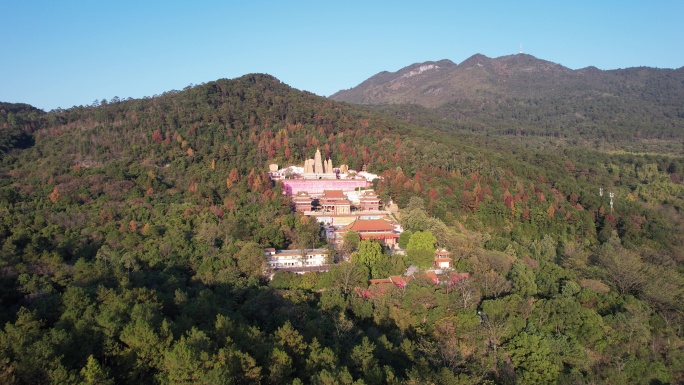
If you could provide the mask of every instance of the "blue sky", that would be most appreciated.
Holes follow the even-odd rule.
[[[521,42],[525,53],[575,69],[592,65],[604,70],[640,66],[675,68],[684,66],[684,29],[680,20],[684,14],[684,1],[478,1],[349,1],[339,2],[313,1],[60,1],[0,0],[2,15],[0,25],[0,101],[28,103],[45,110],[90,104],[96,99],[103,99],[151,96],[170,90],[223,78],[234,78],[249,73],[267,73],[296,88],[327,96],[341,89],[351,88],[380,71],[395,71],[417,62],[448,59],[458,63],[477,53],[495,57],[517,53]]]

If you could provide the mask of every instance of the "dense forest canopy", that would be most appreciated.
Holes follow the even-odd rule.
[[[510,138],[489,120],[466,119],[459,130],[421,109],[409,106],[412,115],[339,103],[288,87],[269,75],[255,74],[232,80],[224,79],[145,99],[112,100],[46,113],[26,105],[0,103],[0,383],[175,383],[456,384],[487,383],[677,383],[683,381],[684,219],[684,157],[671,155],[615,153]],[[353,262],[333,265],[329,272],[300,275],[278,272],[270,281],[265,277],[263,247],[295,248],[312,243],[328,248],[316,222],[292,210],[291,200],[267,177],[267,164],[300,164],[318,149],[336,163],[381,174],[374,186],[383,200],[397,202],[407,256],[391,255],[372,241],[358,241],[339,253],[356,252]],[[369,287],[368,280],[402,273],[410,261],[420,263],[434,246],[448,248],[456,258],[455,270],[470,274],[457,282],[436,283],[418,274],[407,286]],[[543,107],[520,109],[517,121],[532,121]]]

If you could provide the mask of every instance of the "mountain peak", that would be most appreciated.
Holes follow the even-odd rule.
[[[492,59],[482,54],[476,53],[478,54],[473,55],[465,60],[458,65],[464,67],[482,66],[492,60]]]
[[[508,98],[542,98],[590,89],[599,94],[603,94],[615,84],[614,73],[591,68],[576,71],[558,64],[538,58],[529,54],[515,54],[492,58],[478,53],[466,59],[458,65],[449,60],[431,61],[409,65],[396,72],[382,72],[370,78],[354,88],[338,92],[329,98],[336,100],[360,104],[418,104],[429,108],[433,108],[459,100],[499,97]],[[649,74],[652,69],[645,69]]]
[[[362,104],[370,104],[401,103],[401,100],[384,101],[382,95],[389,94],[397,90],[404,90],[401,92],[414,93],[412,92],[424,93],[424,91],[416,90],[416,87],[423,87],[424,84],[434,84],[438,83],[442,80],[458,66],[448,59],[443,59],[438,61],[428,61],[420,63],[415,63],[405,67],[395,72],[383,71],[371,77],[352,89],[342,90],[330,96],[331,99],[353,103]],[[439,93],[439,87],[431,87],[430,92],[435,93]]]

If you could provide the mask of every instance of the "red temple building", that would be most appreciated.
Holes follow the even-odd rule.
[[[301,191],[292,197],[292,198],[296,211],[303,212],[312,210],[312,199],[306,191]]]
[[[378,211],[380,208],[380,200],[376,193],[372,191],[365,191],[359,198],[360,202],[358,207],[363,211]]]
[[[452,260],[450,256],[452,254],[446,250],[442,248],[435,251],[434,266],[435,268],[442,269],[446,268],[447,269],[452,267]]]
[[[324,212],[329,212],[335,215],[340,215],[349,214],[351,211],[351,204],[344,194],[342,190],[324,190],[322,196],[318,200],[320,208]]]
[[[379,219],[374,219],[366,220],[358,219],[345,227],[341,234],[340,240],[344,235],[347,231],[354,231],[358,233],[361,240],[377,240],[389,247],[393,247],[398,241],[399,234],[395,232],[394,226],[383,220]]]

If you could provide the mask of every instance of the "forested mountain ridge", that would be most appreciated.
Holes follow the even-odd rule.
[[[331,99],[358,104],[418,104],[430,108],[435,108],[448,103],[464,99],[474,100],[496,98],[536,98],[581,94],[586,97],[606,94],[617,97],[671,105],[679,104],[684,93],[684,67],[677,69],[662,69],[643,67],[613,70],[602,70],[592,67],[575,70],[525,54],[508,55],[497,58],[490,58],[477,53],[459,64],[446,60],[413,64],[395,72],[381,72],[353,88],[340,91],[330,96]]]
[[[592,67],[575,70],[525,54],[511,55],[492,59],[478,54],[457,65],[447,60],[415,64],[393,73],[384,72],[374,76],[352,89],[341,91],[329,97],[335,100],[371,105],[418,105],[428,108],[423,114],[435,115],[428,120],[435,120],[452,128],[515,136],[537,136],[561,138],[602,148],[610,141],[630,146],[628,138],[649,150],[653,147],[647,140],[673,141],[677,144],[665,152],[681,153],[682,149],[678,142],[684,138],[684,67],[677,69],[660,69],[644,67],[613,70],[602,70]],[[392,110],[394,115],[417,119],[422,117],[408,115],[411,108],[398,106],[384,111]],[[601,147],[594,145],[594,140],[603,142]]]
[[[39,126],[39,122],[45,112],[27,104],[15,103],[6,103],[0,102],[0,154],[8,151],[14,148],[24,148],[33,145],[33,138],[31,135]]]
[[[293,89],[269,75],[253,74],[230,80],[223,79],[145,99],[113,100],[47,113],[21,107],[0,117],[0,129],[22,133],[32,140],[21,146],[10,143],[0,157],[0,383],[235,383],[396,384],[674,382],[682,380],[682,269],[684,189],[681,180],[684,161],[681,157],[613,155],[579,149],[540,150],[482,135],[439,130]],[[454,251],[457,269],[475,278],[453,287],[418,278],[410,286],[366,290],[368,279],[400,274],[408,260],[377,253],[366,263],[338,264],[329,273],[294,276],[278,273],[270,283],[263,276],[263,247],[294,248],[314,242],[324,247],[317,224],[298,214],[265,172],[269,163],[300,163],[319,149],[335,163],[367,168],[383,177],[375,186],[381,197],[398,202],[405,233],[433,233],[438,245]],[[611,209],[607,192],[615,192],[615,208]]]

